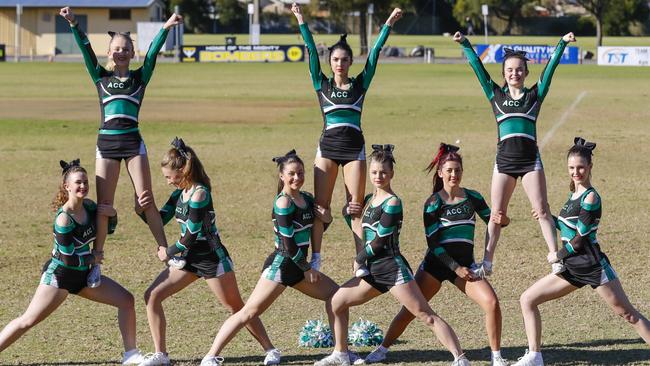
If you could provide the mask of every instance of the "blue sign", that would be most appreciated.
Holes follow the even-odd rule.
[[[525,51],[527,56],[531,63],[547,63],[555,50],[555,46],[537,45],[502,44],[492,45],[479,44],[475,46],[477,54],[483,63],[499,63],[503,62],[504,54],[504,48],[510,48],[517,51]],[[579,64],[579,47],[567,46],[564,51],[560,59],[560,63],[565,64]]]

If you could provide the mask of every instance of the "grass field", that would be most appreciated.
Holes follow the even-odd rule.
[[[213,181],[219,229],[235,263],[240,289],[247,298],[258,278],[263,260],[272,249],[271,207],[277,178],[271,158],[294,147],[307,162],[312,161],[321,127],[321,117],[305,64],[159,64],[141,111],[141,130],[148,147],[157,202],[163,203],[171,191],[157,167],[159,158],[174,136],[180,136],[196,149]],[[82,64],[7,64],[0,64],[0,162],[1,166],[0,273],[5,289],[0,299],[0,327],[19,315],[28,305],[52,246],[52,213],[48,208],[60,178],[59,160],[79,157],[93,175],[98,112],[97,95]],[[603,198],[604,213],[599,232],[600,243],[612,261],[633,304],[650,316],[650,278],[646,226],[650,219],[650,185],[648,181],[650,68],[614,68],[560,65],[539,119],[538,134],[541,140],[561,118],[581,92],[587,93],[542,150],[551,207],[557,212],[566,199],[569,184],[564,155],[576,134],[597,142],[593,182]],[[392,186],[404,201],[405,215],[401,238],[403,252],[415,269],[426,249],[421,220],[421,205],[431,191],[431,180],[423,172],[437,143],[460,141],[465,161],[464,186],[476,189],[488,197],[495,150],[495,121],[477,81],[467,65],[410,65],[388,64],[379,67],[366,101],[363,123],[367,143],[395,143],[396,175]],[[650,365],[650,348],[588,288],[542,306],[544,358],[549,365]],[[102,365],[117,361],[122,351],[114,309],[71,296],[56,312],[0,355],[0,365]],[[503,317],[503,355],[512,360],[522,355],[527,344],[517,298],[533,281],[550,271],[539,226],[530,218],[529,205],[521,187],[517,188],[510,207],[511,225],[501,234],[492,281],[501,302]],[[146,352],[153,349],[146,320],[142,293],[163,267],[155,257],[153,237],[132,210],[133,191],[127,174],[122,170],[115,204],[121,218],[117,231],[107,242],[104,273],[124,285],[136,298],[139,347]],[[163,303],[168,314],[168,349],[177,366],[196,364],[208,349],[219,326],[228,315],[201,280]],[[275,345],[283,351],[284,364],[308,365],[329,351],[297,348],[297,335],[305,320],[324,316],[323,304],[288,289],[262,318]],[[474,365],[488,365],[489,355],[481,310],[448,284],[430,304],[453,326]],[[404,365],[446,365],[451,358],[425,327],[414,322],[388,356],[389,363]],[[340,283],[351,277],[353,246],[346,226],[339,215],[323,240],[323,271]],[[256,365],[262,361],[262,350],[246,332],[239,334],[224,352],[228,365]],[[385,295],[351,311],[351,321],[361,317],[375,321],[385,330],[400,306],[390,295]],[[335,191],[333,212],[339,212],[344,197],[341,179]],[[179,228],[173,223],[166,227],[168,240],[176,240]],[[529,84],[538,78],[541,67],[533,64]],[[487,65],[492,75],[499,75],[498,65]],[[305,189],[312,191],[310,166]],[[482,237],[485,226],[479,223],[476,238]]]
[[[408,52],[418,45],[434,48],[435,57],[461,57],[461,52],[457,44],[449,37],[438,35],[408,35],[392,34],[387,41],[387,46],[402,47]],[[562,34],[555,36],[490,36],[488,40],[490,44],[521,44],[544,45],[556,45]],[[225,36],[231,35],[217,34],[186,34],[184,38],[185,45],[214,45],[225,44]],[[650,46],[650,37],[604,37],[602,46]],[[261,34],[260,44],[303,44],[299,31],[294,34]],[[579,47],[584,51],[590,51],[597,55],[596,37],[578,37],[578,43],[571,45]],[[323,42],[329,46],[337,42],[339,38],[339,34],[314,34],[315,42]],[[355,53],[359,53],[359,34],[350,34],[348,39]],[[235,34],[238,44],[248,44],[249,34]],[[468,37],[473,44],[484,43],[484,37],[479,35]],[[376,36],[374,33],[373,42]]]

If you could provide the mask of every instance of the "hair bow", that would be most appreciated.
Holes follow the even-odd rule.
[[[510,48],[504,47],[503,50],[505,58],[513,56],[520,57],[526,60],[526,62],[530,60],[526,57],[527,53],[526,51],[516,50],[514,50]]]
[[[392,144],[373,144],[372,147],[373,151],[382,151],[387,152],[392,154],[392,153],[394,149],[394,145]]]
[[[175,137],[175,138],[171,143],[174,149],[178,151],[180,155],[186,159],[189,159],[189,155],[188,155],[186,146],[183,140],[177,137]]]
[[[272,158],[272,161],[279,164],[281,163],[285,160],[289,158],[297,156],[296,150],[294,149],[293,149],[288,152],[285,155]]]
[[[439,150],[443,152],[444,153],[456,152],[460,150],[460,147],[442,142],[439,147]]]
[[[575,137],[574,140],[574,146],[580,146],[592,151],[596,148],[596,143],[586,141],[586,140],[580,137]]]
[[[109,36],[112,38],[118,35],[124,36],[130,38],[130,32],[122,32],[108,31]]]
[[[65,160],[60,160],[60,165],[62,169],[62,175],[65,175],[67,171],[73,167],[78,166],[76,167],[80,166],[80,159],[76,159],[69,162],[63,161]]]

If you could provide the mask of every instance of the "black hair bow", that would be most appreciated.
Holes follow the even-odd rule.
[[[506,58],[514,56],[516,57],[520,57],[526,60],[526,62],[530,60],[526,57],[527,53],[526,51],[516,50],[514,50],[510,48],[504,47],[503,49],[504,53],[504,57]]]
[[[278,164],[280,164],[289,158],[297,156],[296,150],[294,149],[293,149],[288,152],[285,155],[272,158],[272,161]]]
[[[177,137],[175,137],[175,138],[171,143],[174,149],[178,151],[180,155],[186,159],[189,159],[189,156],[187,152],[187,148],[183,140]]]
[[[442,142],[441,143],[439,149],[442,153],[447,153],[456,152],[460,150],[460,147]]]
[[[60,160],[60,165],[62,169],[62,175],[65,175],[67,171],[73,167],[79,167],[80,165],[80,159],[74,159],[73,161],[67,162],[63,160]]]
[[[109,36],[112,38],[116,36],[117,35],[126,36],[124,37],[130,38],[130,32],[122,32],[108,31]]]
[[[574,140],[574,146],[578,146],[583,147],[591,151],[593,151],[596,147],[596,143],[586,141],[586,140],[580,137],[575,137]]]
[[[394,145],[392,144],[373,144],[372,147],[373,151],[382,151],[387,152],[392,154],[392,153],[394,149]]]

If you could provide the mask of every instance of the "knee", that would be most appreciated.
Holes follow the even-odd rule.
[[[254,306],[248,307],[244,306],[237,314],[240,314],[241,320],[245,323],[247,323],[252,319],[261,315],[261,311],[258,307]]]
[[[330,302],[333,313],[338,314],[342,313],[347,311],[349,307],[346,303],[346,302],[341,299],[334,296],[331,300]]]
[[[129,292],[127,292],[124,297],[122,301],[119,305],[120,308],[127,309],[134,309],[135,307],[135,303],[134,296]]]
[[[492,314],[496,313],[500,313],[500,304],[498,300],[499,299],[495,297],[485,300],[482,304],[482,306],[486,314],[487,313],[492,313]]]
[[[537,306],[537,304],[534,296],[527,291],[525,291],[520,297],[519,301],[521,306],[522,310],[529,309],[531,309]]]
[[[420,312],[415,316],[427,326],[429,327],[433,327],[437,320],[438,320],[436,315],[427,313],[425,312]]]
[[[235,314],[236,313],[242,309],[244,305],[240,302],[241,303],[225,303],[224,305],[225,309],[231,313],[231,314]]]
[[[150,287],[145,291],[144,296],[144,301],[146,306],[150,306],[154,304],[162,302],[162,300],[160,297],[160,293],[154,288]]]
[[[22,316],[18,318],[18,328],[23,330],[27,330],[31,328],[40,322],[40,318],[39,320],[36,316],[22,315]]]

